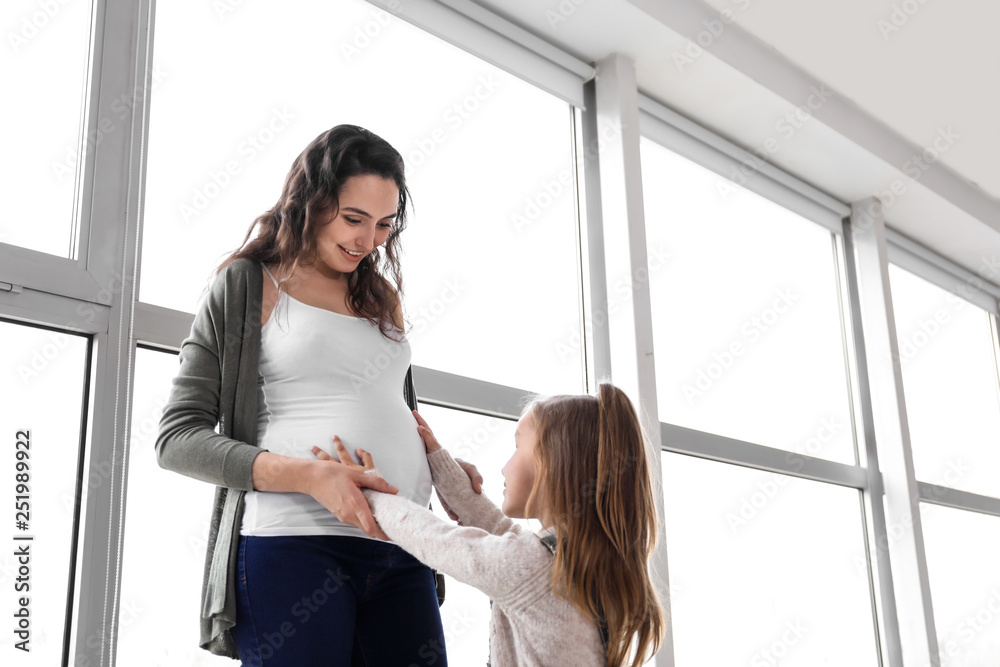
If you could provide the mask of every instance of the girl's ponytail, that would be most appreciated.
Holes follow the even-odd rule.
[[[596,397],[562,395],[539,399],[527,406],[535,425],[536,484],[529,499],[529,505],[538,499],[547,508],[559,544],[553,569],[553,588],[607,631],[607,665],[639,667],[649,651],[657,651],[664,632],[664,611],[649,573],[649,558],[655,546],[657,520],[646,443],[634,405],[620,388],[608,383],[600,383]]]
[[[653,501],[644,440],[638,418],[630,400],[621,389],[609,383],[600,383],[598,390],[598,454],[597,514],[605,533],[623,559],[627,559],[634,550],[638,549],[638,555],[645,559],[651,553],[655,531],[655,505],[648,506]]]

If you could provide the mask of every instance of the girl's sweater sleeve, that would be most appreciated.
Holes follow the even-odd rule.
[[[519,530],[520,526],[506,515],[483,494],[475,493],[468,475],[451,456],[449,452],[442,448],[427,455],[433,482],[442,497],[463,525],[478,527],[496,536],[512,530]]]
[[[362,489],[380,526],[391,539],[422,562],[484,592],[493,599],[502,600],[534,581],[547,566],[545,559],[538,556],[546,551],[537,539],[524,539],[528,532],[505,516],[508,525],[496,518],[503,513],[485,497],[473,491],[467,475],[445,449],[427,455],[435,483],[452,508],[464,522],[475,522],[497,529],[489,531],[483,527],[454,525],[440,519],[429,510],[401,496]]]

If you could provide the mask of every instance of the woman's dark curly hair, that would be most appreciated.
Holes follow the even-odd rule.
[[[344,183],[354,175],[375,175],[395,182],[399,192],[399,201],[392,229],[385,242],[360,261],[348,280],[348,302],[353,311],[378,326],[383,335],[394,340],[388,333],[393,330],[393,313],[403,293],[399,259],[399,236],[406,226],[407,203],[410,197],[405,182],[403,157],[388,142],[370,131],[356,125],[342,124],[325,131],[313,140],[295,160],[285,180],[281,195],[276,204],[252,223],[239,249],[226,258],[216,270],[215,275],[237,258],[250,258],[269,265],[275,264],[279,287],[287,283],[298,265],[309,266],[317,260],[316,235],[330,211],[335,217],[339,210],[339,193]],[[261,228],[257,236],[247,243],[258,224]],[[391,276],[392,284],[385,278]]]

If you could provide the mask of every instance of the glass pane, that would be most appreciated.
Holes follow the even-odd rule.
[[[942,663],[948,667],[982,667],[1000,664],[1000,574],[996,566],[1000,559],[1000,518],[981,514],[922,503],[920,505],[934,616]]]
[[[1000,431],[1000,406],[995,349],[988,313],[956,295],[946,291],[890,263],[889,270],[907,416],[911,440],[915,474],[919,480],[971,492],[1000,497],[1000,448],[995,435]]]
[[[0,7],[0,22],[4,27],[6,48],[0,50],[0,89],[23,101],[17,104],[11,99],[0,107],[0,127],[6,128],[4,143],[5,160],[0,161],[0,178],[8,194],[0,224],[0,242],[70,258],[74,189],[78,173],[81,114],[90,34],[91,2],[67,2],[63,0],[7,0]],[[121,127],[121,120],[114,113],[105,119],[105,133]]]
[[[514,451],[514,433],[516,422],[421,404],[418,409],[441,443],[453,456],[473,463],[484,477],[483,492],[499,507],[503,501],[503,477],[500,471]],[[449,665],[485,665],[489,656],[489,623],[490,611],[489,598],[477,589],[457,581],[449,576],[446,583],[446,602],[441,608]],[[450,522],[436,495],[431,496],[435,514]],[[539,521],[517,520],[520,524],[533,531],[540,529]]]
[[[4,472],[0,477],[0,496],[6,508],[4,534],[11,537],[0,556],[0,580],[6,628],[0,635],[0,654],[22,667],[40,667],[61,664],[67,608],[77,475],[80,457],[85,377],[87,365],[87,338],[0,321],[0,406],[0,436],[3,440]],[[98,485],[102,478],[95,472],[91,482]],[[16,647],[24,642],[26,653]]]
[[[676,663],[678,667],[699,667],[703,665],[778,665],[786,667],[825,665],[879,665],[858,491],[666,452],[661,454]],[[719,641],[721,627],[726,641]]]
[[[641,150],[659,414],[661,421],[849,464],[856,461],[831,232],[748,190],[738,190],[730,181],[644,138]]]
[[[317,134],[339,123],[358,123],[386,139],[404,156],[414,207],[402,240],[405,307],[412,324],[413,363],[542,392],[583,391],[583,354],[573,332],[578,329],[580,303],[572,172],[570,111],[566,103],[360,0],[334,2],[245,3],[220,18],[209,4],[189,0],[157,4],[155,57],[171,81],[152,92],[141,301],[191,312],[214,267],[241,243],[253,220],[276,203],[291,162]],[[503,363],[483,350],[504,350]]]
[[[210,517],[214,499],[214,485],[161,469],[157,462],[154,447],[160,416],[169,396],[172,381],[178,370],[178,355],[137,349],[130,447],[117,654],[117,664],[172,666],[233,665],[233,660],[212,654],[199,647],[199,625],[201,588]]]

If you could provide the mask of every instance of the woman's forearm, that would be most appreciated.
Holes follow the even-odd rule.
[[[254,459],[252,473],[254,490],[261,491],[292,492],[304,493],[310,495],[315,475],[315,467],[316,461],[285,456],[263,451]]]

